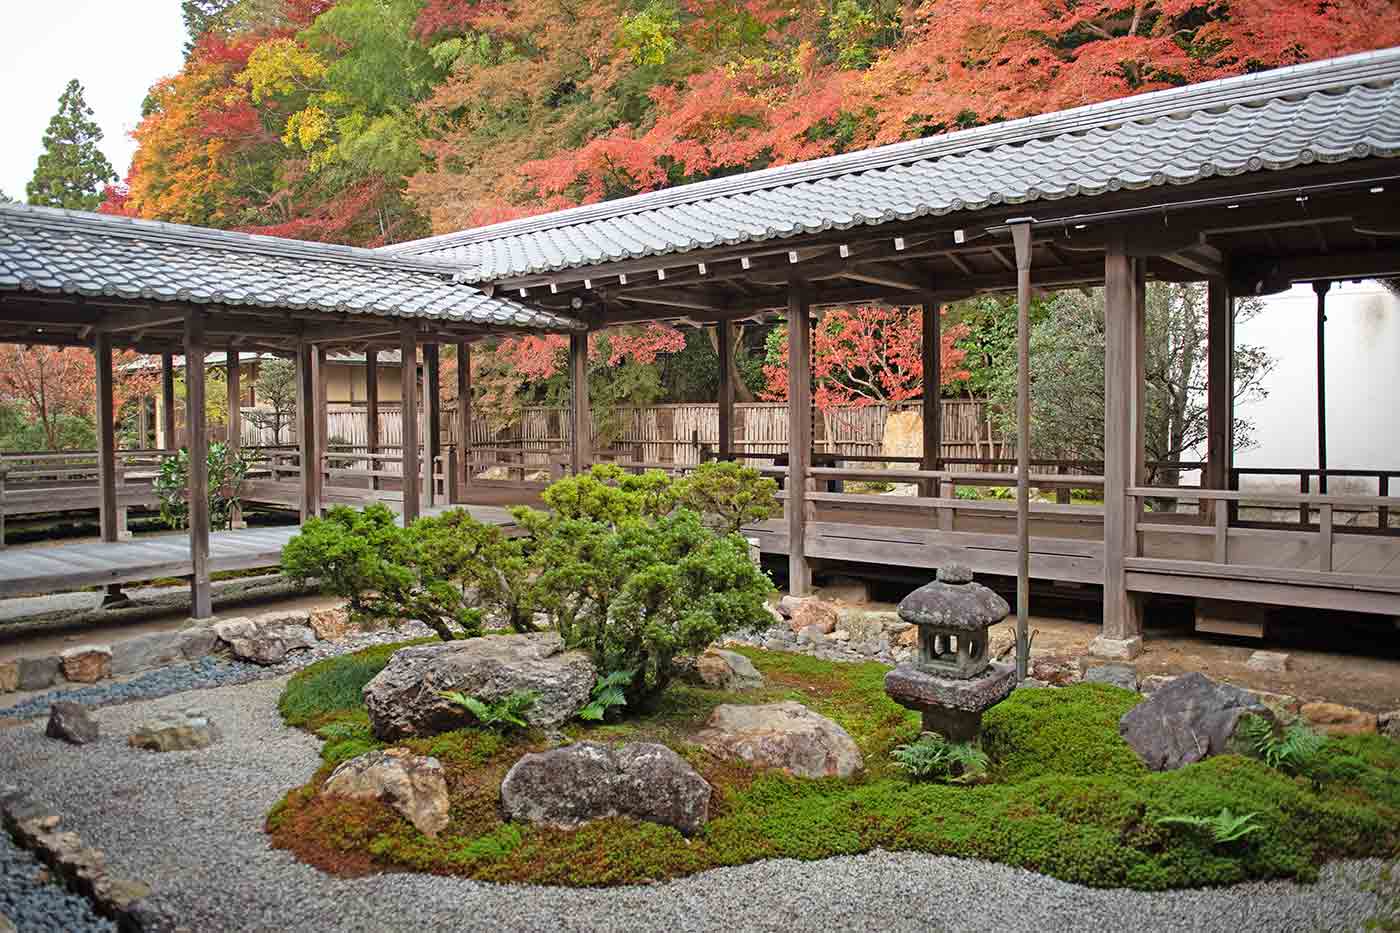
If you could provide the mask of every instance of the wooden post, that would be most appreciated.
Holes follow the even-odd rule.
[[[472,418],[470,361],[470,343],[463,341],[457,344],[457,410],[455,443],[457,452],[454,480],[458,497],[455,501],[464,502],[472,474],[471,459]]]
[[[314,398],[314,448],[312,456],[315,472],[315,514],[321,514],[328,467],[329,438],[328,399],[328,375],[326,363],[326,351],[324,346],[317,345],[312,358]]]
[[[1326,387],[1325,346],[1326,295],[1332,284],[1330,281],[1320,281],[1312,283],[1316,296],[1316,383],[1317,405],[1317,440],[1319,479],[1318,491],[1324,494],[1328,492],[1327,471]]]
[[[941,324],[940,305],[930,296],[924,296],[921,313],[922,333],[922,359],[924,378],[922,405],[922,449],[920,470],[940,470],[942,437],[941,426]],[[937,481],[926,481],[920,484],[922,496],[935,496],[938,491]]]
[[[718,451],[720,460],[728,460],[732,458],[733,446],[734,386],[732,378],[730,361],[734,355],[733,338],[733,324],[728,321],[722,321],[716,324],[717,346],[719,361],[718,430]]]
[[[794,596],[806,596],[811,587],[810,567],[805,556],[805,532],[807,517],[807,486],[812,444],[811,381],[811,325],[808,287],[805,281],[795,279],[788,282],[789,412],[789,461],[786,487],[789,540],[789,593]]]
[[[587,370],[588,336],[587,332],[575,332],[570,334],[570,371],[572,390],[571,427],[572,443],[571,470],[576,476],[590,467],[592,458],[591,413]]]
[[[226,446],[230,458],[237,456],[241,446],[241,377],[239,352],[235,346],[229,346],[226,356],[228,409]],[[230,513],[230,527],[237,529],[246,527],[243,517],[241,506],[234,506]]]
[[[439,344],[434,342],[423,345],[426,390],[424,394],[424,402],[426,409],[426,423],[425,452],[427,468],[427,505],[434,505],[439,499],[436,483],[436,472],[442,452],[441,433],[441,401]],[[450,475],[445,482],[451,483]]]
[[[98,466],[100,497],[100,517],[101,537],[104,542],[117,542],[119,532],[117,511],[115,422],[113,408],[112,344],[110,334],[99,331],[96,335],[94,350],[96,374],[96,420],[98,448]]]
[[[1017,545],[1016,636],[1016,660],[1018,681],[1027,677],[1029,659],[1029,560],[1030,556],[1029,513],[1030,403],[1029,309],[1031,292],[1031,228],[1029,223],[1023,222],[1010,226],[1016,255],[1018,308],[1017,327],[1018,364],[1017,373],[1017,488],[1016,511]]]
[[[1139,601],[1127,591],[1124,558],[1133,554],[1136,537],[1136,509],[1130,510],[1127,490],[1136,482],[1138,432],[1140,392],[1135,387],[1143,380],[1142,339],[1144,327],[1136,285],[1136,265],[1127,253],[1122,231],[1114,231],[1105,252],[1105,324],[1104,577],[1102,630],[1089,649],[1098,656],[1130,659],[1141,651],[1141,617]]]
[[[300,501],[300,515],[302,522],[318,514],[319,492],[317,486],[318,470],[314,469],[316,424],[315,403],[316,392],[313,369],[314,346],[304,342],[297,345],[297,414],[296,419],[299,454],[301,492]]]
[[[366,379],[367,453],[372,455],[379,453],[379,394],[378,349],[369,346],[366,350]],[[380,469],[379,462],[372,458],[367,461],[371,472],[375,473]],[[378,490],[380,485],[378,475],[370,477],[370,490]]]
[[[1214,489],[1228,489],[1232,457],[1233,377],[1232,373],[1233,341],[1233,302],[1228,290],[1228,278],[1215,276],[1208,282],[1207,385],[1207,464],[1202,486]],[[1224,508],[1223,503],[1215,502],[1210,508]]]
[[[209,565],[210,516],[208,498],[208,446],[205,405],[205,354],[204,311],[191,311],[185,320],[185,363],[187,403],[186,421],[189,438],[189,527],[192,572],[191,576],[192,618],[205,619],[212,615]]]
[[[176,429],[176,416],[173,353],[166,352],[161,354],[162,370],[162,384],[161,407],[162,433],[159,442],[161,448],[165,450],[173,450],[179,447]]]
[[[403,520],[405,527],[418,518],[420,513],[419,448],[417,410],[417,341],[416,322],[406,319],[402,322],[400,338],[401,364],[401,397],[402,470]]]

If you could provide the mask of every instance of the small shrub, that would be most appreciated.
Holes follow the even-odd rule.
[[[452,509],[438,516],[421,518],[412,525],[410,535],[414,545],[414,558],[420,578],[434,583],[456,585],[460,598],[470,591],[482,608],[517,632],[535,631],[534,617],[538,609],[534,578],[522,539],[508,537],[500,527],[479,522],[465,509]],[[439,587],[438,598],[443,610],[459,616],[450,604],[449,593]]]
[[[614,671],[598,679],[591,693],[591,701],[579,711],[578,718],[587,721],[603,721],[611,710],[625,706],[626,700],[623,688],[632,681],[632,671]]]
[[[353,616],[388,614],[396,606],[401,596],[412,589],[415,579],[408,565],[411,558],[411,542],[395,515],[386,506],[375,504],[359,511],[342,506],[332,507],[325,516],[309,518],[283,549],[281,567],[284,574],[299,584],[316,579],[323,591],[346,598]]]
[[[676,499],[679,505],[705,516],[713,516],[722,530],[729,533],[737,533],[744,525],[766,520],[780,513],[781,507],[777,497],[777,481],[763,475],[756,469],[733,461],[706,462],[676,484]]]
[[[1233,814],[1229,808],[1225,806],[1218,814],[1208,817],[1177,815],[1162,817],[1156,820],[1157,825],[1178,825],[1207,832],[1216,846],[1227,845],[1251,834],[1262,831],[1263,827],[1253,822],[1259,814],[1255,812],[1239,815]]]
[[[240,448],[231,451],[225,443],[215,442],[209,445],[206,459],[208,475],[208,504],[211,528],[221,530],[229,527],[233,511],[240,505],[243,484],[256,456],[256,450]],[[188,485],[189,477],[189,450],[183,447],[172,456],[161,458],[153,489],[159,503],[161,519],[172,529],[187,529],[189,518]]]
[[[974,743],[951,743],[938,734],[925,732],[916,742],[897,746],[890,755],[894,763],[916,780],[934,780],[967,783],[976,780],[986,774],[989,762],[988,756]]]
[[[632,519],[657,518],[669,514],[676,504],[675,482],[660,470],[649,470],[639,474],[631,473],[614,464],[599,464],[582,473],[555,481],[541,494],[541,498],[559,518],[592,521],[615,526]]]
[[[539,695],[537,691],[516,691],[493,701],[486,701],[454,691],[447,691],[439,694],[444,698],[467,709],[483,727],[502,731],[513,728],[527,729],[529,725],[526,715],[538,699]]]

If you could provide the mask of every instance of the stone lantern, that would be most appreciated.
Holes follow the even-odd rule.
[[[1009,695],[1015,684],[1015,665],[991,662],[988,652],[988,629],[1008,616],[1008,603],[990,589],[973,581],[971,570],[963,565],[949,565],[939,569],[936,580],[914,591],[898,605],[899,618],[918,627],[918,658],[901,664],[885,676],[886,693],[899,704],[922,712],[924,730],[938,733],[950,741],[971,741],[979,735],[982,713]]]

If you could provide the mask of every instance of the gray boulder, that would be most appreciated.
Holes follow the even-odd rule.
[[[45,733],[48,737],[62,740],[77,745],[88,744],[97,740],[99,736],[99,726],[86,707],[78,703],[66,701],[59,701],[51,705],[50,716]]]
[[[864,765],[859,748],[847,732],[834,722],[793,701],[759,705],[722,705],[716,708],[702,730],[695,735],[694,741],[717,757],[742,760],[759,767],[778,768],[800,777],[850,777]]]
[[[290,651],[313,648],[318,640],[309,622],[309,612],[293,610],[266,613],[252,618],[237,618],[215,623],[213,630],[218,639],[227,645],[234,657],[262,665],[280,664]]]
[[[335,769],[322,786],[323,794],[359,799],[377,799],[389,804],[425,835],[435,838],[450,822],[448,789],[442,767],[436,758],[414,755],[401,747],[366,753],[344,762]]]
[[[595,742],[582,742],[544,752],[527,754],[512,766],[501,785],[501,804],[508,819],[570,829],[593,820],[619,816],[671,826],[688,835],[697,831],[707,822],[711,787],[685,760],[664,745],[643,742],[627,744],[615,749]]]
[[[112,646],[111,670],[114,675],[123,675],[180,661],[195,660],[213,652],[219,640],[213,627],[204,625],[173,631],[159,631],[147,633],[115,642]]]
[[[1133,692],[1138,692],[1139,684],[1136,669],[1130,665],[1111,663],[1091,666],[1084,670],[1083,681],[1109,684]]]
[[[471,724],[472,716],[464,708],[441,697],[443,691],[457,691],[489,703],[519,691],[535,691],[539,697],[525,716],[533,726],[552,727],[570,720],[589,700],[597,672],[587,652],[566,650],[557,632],[485,636],[458,641],[410,647],[397,651],[383,670],[364,687],[363,694],[374,734],[381,742],[439,733]]]
[[[1238,722],[1246,715],[1256,715],[1275,721],[1274,714],[1251,693],[1235,686],[1216,682],[1198,672],[1191,672],[1175,679],[1127,712],[1120,720],[1119,732],[1149,768],[1156,771],[1173,770],[1213,755],[1240,750],[1234,743]]]
[[[17,688],[22,691],[39,690],[47,688],[57,682],[60,678],[62,667],[61,659],[57,656],[47,656],[43,657],[22,657],[17,660]]]
[[[731,690],[757,689],[765,685],[765,679],[748,658],[734,651],[716,648],[710,648],[696,659],[695,670],[701,682],[708,686]]]

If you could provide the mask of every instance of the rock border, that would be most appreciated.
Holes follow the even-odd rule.
[[[67,889],[89,901],[97,914],[113,921],[122,933],[173,933],[177,925],[147,901],[152,889],[145,883],[112,875],[107,870],[103,850],[87,847],[77,832],[60,830],[61,816],[17,785],[0,784],[0,823],[19,847],[32,853],[61,879]]]

